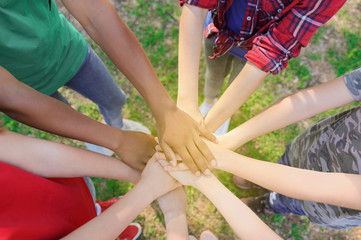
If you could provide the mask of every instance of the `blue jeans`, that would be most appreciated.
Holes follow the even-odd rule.
[[[99,110],[107,124],[115,127],[122,128],[123,126],[123,121],[122,108],[126,101],[125,93],[120,88],[112,77],[102,61],[98,56],[91,48],[88,43],[87,55],[84,62],[74,77],[68,81],[65,85],[79,93],[93,102],[98,106]],[[57,91],[51,95],[51,96],[70,105],[66,99]]]
[[[275,213],[282,214],[286,214],[291,213],[299,215],[305,215],[305,214],[302,208],[298,199],[288,197],[284,195],[271,191],[269,195],[268,196],[266,203],[269,209],[273,211]],[[285,152],[278,162],[277,163],[288,166],[291,166],[289,156],[289,150],[290,144],[288,144]],[[284,180],[287,181],[287,179]]]
[[[74,77],[68,81],[65,85],[79,93],[94,102],[98,106],[99,110],[107,124],[115,127],[122,128],[123,122],[122,108],[126,101],[126,98],[124,93],[119,87],[101,60],[88,44],[86,59]],[[95,203],[96,196],[94,186],[90,178],[86,177],[84,179],[87,185]],[[70,105],[68,101],[57,91],[50,96]]]

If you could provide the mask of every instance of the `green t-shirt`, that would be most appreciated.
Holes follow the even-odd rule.
[[[66,19],[58,10],[55,3],[51,0],[51,8],[48,0],[0,0],[0,65],[6,69],[20,81],[45,94],[50,95],[72,78],[78,71],[85,59],[87,49],[86,42],[83,37]]]

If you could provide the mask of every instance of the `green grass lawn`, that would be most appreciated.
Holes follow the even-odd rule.
[[[268,106],[293,92],[318,83],[318,78],[313,72],[318,63],[326,63],[330,65],[332,74],[339,76],[361,66],[361,53],[360,42],[361,38],[360,17],[350,19],[348,9],[340,11],[336,20],[332,21],[318,31],[310,44],[309,49],[324,47],[322,54],[305,49],[299,58],[291,60],[287,69],[277,76],[269,76],[263,84],[233,116],[231,121],[230,128],[234,128],[260,112]],[[180,14],[180,9],[177,5],[177,1],[153,1],[139,0],[137,1],[115,1],[115,7],[134,32],[143,46],[153,65],[161,81],[171,96],[175,101],[177,92],[177,67],[178,21]],[[359,104],[354,103],[347,106],[326,112],[305,121],[300,122],[257,138],[246,144],[236,151],[247,156],[267,161],[276,162],[284,152],[286,144],[296,136],[308,125],[322,118],[336,114]],[[232,230],[214,206],[200,193],[196,189],[188,188],[188,220],[190,233],[198,236],[202,230],[209,229],[215,233],[220,239],[236,239]],[[309,223],[307,219],[297,216],[266,215],[261,218],[283,237],[287,239],[343,239],[350,231],[345,233],[319,228]],[[145,101],[113,64],[104,53],[92,40],[88,39],[91,45],[100,56],[118,83],[126,93],[127,99],[127,104],[124,108],[124,114],[126,118],[143,122],[156,136],[155,121]],[[137,217],[136,221],[140,222],[143,227],[143,234],[140,239],[165,239],[164,220],[157,204],[154,203]],[[0,120],[4,120],[6,128],[23,134],[81,147],[84,147],[83,143],[63,138],[37,130],[18,123],[0,113]],[[97,197],[102,200],[125,194],[133,185],[120,181],[103,179],[93,179],[97,189]],[[94,104],[68,89],[64,88],[60,91],[67,97],[74,108],[94,119],[101,121],[102,117]],[[239,197],[247,197],[259,194],[258,190],[239,191],[232,182],[232,175],[219,171],[215,171],[222,182]],[[328,39],[333,37],[330,33],[335,33],[345,41],[342,49],[337,48],[338,41],[333,44]],[[204,62],[202,58],[200,73],[200,103],[203,99],[202,90],[204,76]],[[348,6],[356,6],[360,4],[360,0],[352,0]],[[304,65],[304,59],[311,63]],[[314,235],[315,228],[319,234]]]

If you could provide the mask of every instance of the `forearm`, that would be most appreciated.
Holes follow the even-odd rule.
[[[186,213],[185,212],[183,213],[171,214],[165,215],[165,222],[167,235],[167,239],[170,240],[184,240],[189,238],[188,231],[187,221],[186,217]]]
[[[282,194],[295,198],[303,200],[312,201],[331,204],[361,210],[361,194],[359,190],[361,185],[361,175],[338,173],[320,172],[309,170],[296,168],[274,163],[262,161],[246,157],[225,149],[212,143],[211,149],[218,162],[218,168],[242,177],[263,187]]]
[[[159,198],[158,197],[158,202],[164,216],[167,233],[167,239],[172,240],[178,240],[188,239],[188,229],[186,217],[187,195],[184,187],[180,187],[176,189],[167,193]]]
[[[242,145],[248,141],[266,133],[282,128],[291,124],[310,117],[333,108],[339,107],[354,101],[352,96],[346,86],[343,77],[340,77],[329,82],[310,88],[302,90],[279,101],[268,108],[259,114],[225,135],[222,141],[227,149],[235,149]]]
[[[179,64],[178,69],[179,76],[178,93],[178,99],[177,103],[180,108],[188,113],[192,111],[198,110],[198,76],[200,56],[204,29],[204,25],[207,13],[208,10],[186,4],[182,8],[182,14],[180,19],[179,32],[179,50],[178,60]]]
[[[140,173],[117,159],[94,153],[83,149],[25,136],[9,131],[4,131],[0,133],[0,143],[1,161],[2,161],[43,177],[82,177],[86,176],[118,179],[134,183],[138,181],[140,177]]]
[[[258,218],[256,214],[250,209],[241,201],[218,181],[215,177],[213,178],[204,177],[206,180],[203,182],[199,182],[194,186],[197,188],[214,204],[236,233],[241,239],[281,239],[278,235],[271,230],[262,220]]]
[[[63,0],[64,4],[79,21],[93,40],[95,40],[121,72],[127,77],[147,102],[156,118],[160,118],[164,110],[168,110],[168,108],[174,108],[175,104],[166,91],[159,80],[150,62],[138,40],[129,28],[119,16],[112,5],[107,0],[93,0],[73,1]]]
[[[109,208],[100,215],[90,221],[68,235],[64,239],[91,239],[98,240],[105,239],[103,240],[115,239],[142,210],[149,204],[153,201],[152,194],[147,194],[147,189],[137,184],[128,193]]]
[[[140,181],[123,197],[97,217],[93,219],[70,234],[64,239],[93,239],[97,240],[102,239],[115,239],[136,216],[149,204],[155,199],[180,186],[168,175],[156,161],[153,158],[148,161],[147,165],[142,173],[142,177]]]
[[[40,93],[28,86],[20,82],[4,69],[0,67],[0,110],[12,118],[18,121],[41,130],[78,140],[85,141],[112,149],[117,148],[122,135],[122,131],[100,123],[85,116],[63,103],[50,97]]]
[[[245,66],[229,87],[227,89],[224,93],[219,100],[206,116],[205,120],[205,124],[207,128],[211,131],[215,131],[227,118],[231,117],[234,112],[245,102],[260,85],[266,77],[267,77],[268,73],[262,71],[255,66],[251,63],[247,62]]]

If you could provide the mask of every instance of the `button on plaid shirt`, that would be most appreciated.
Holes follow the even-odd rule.
[[[212,11],[213,23],[208,26],[205,33],[207,37],[212,37],[217,34],[218,36],[215,42],[214,49],[214,57],[223,55],[233,46],[249,49],[246,58],[260,69],[266,72],[277,74],[287,67],[289,59],[299,55],[302,47],[306,47],[311,38],[318,28],[324,24],[342,7],[346,0],[248,0],[248,3],[244,19],[240,24],[242,24],[240,33],[234,33],[225,27],[225,14],[231,5],[233,0],[179,0],[180,5],[188,4],[207,9]]]

